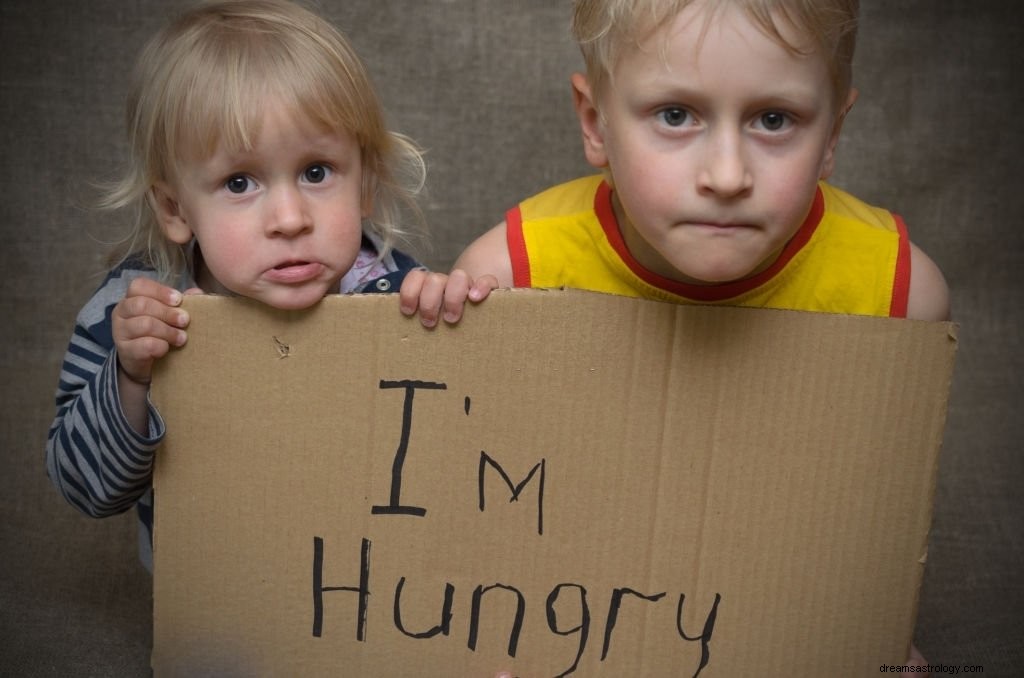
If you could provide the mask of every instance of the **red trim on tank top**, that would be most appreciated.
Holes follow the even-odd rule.
[[[506,238],[508,250],[511,261],[514,287],[531,287],[531,275],[529,259],[522,227],[522,217],[520,207],[516,206],[506,212]]]
[[[895,318],[905,318],[907,314],[909,298],[911,271],[911,253],[910,242],[907,229],[902,217],[893,214],[899,237],[899,242],[893,284],[893,290],[889,315]]]
[[[670,293],[697,301],[714,302],[733,298],[759,287],[778,274],[811,239],[824,213],[824,198],[818,187],[809,213],[796,233],[785,246],[781,254],[771,266],[754,276],[738,281],[716,285],[696,285],[666,278],[645,268],[630,253],[622,237],[612,204],[612,191],[607,182],[602,182],[595,195],[594,208],[609,243],[634,274],[647,283]]]

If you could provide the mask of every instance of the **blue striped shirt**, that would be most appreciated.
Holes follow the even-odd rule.
[[[146,435],[137,434],[124,416],[118,391],[116,350],[113,339],[111,318],[114,307],[124,296],[132,280],[141,276],[156,278],[157,273],[132,259],[112,270],[78,314],[72,336],[64,358],[56,394],[56,416],[49,430],[46,448],[46,464],[49,477],[63,497],[83,514],[99,518],[118,514],[136,508],[139,525],[139,556],[146,568],[152,570],[153,499],[151,485],[154,455],[165,433],[165,424],[147,396],[149,423]],[[377,244],[364,236],[363,248],[355,266],[341,281],[340,293],[397,291],[406,272],[420,266],[410,257],[394,249],[382,259],[377,256]],[[195,285],[184,276],[175,287],[182,291]]]

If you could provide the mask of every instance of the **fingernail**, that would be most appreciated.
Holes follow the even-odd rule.
[[[445,322],[450,323],[456,323],[459,319],[459,315],[454,312],[445,312],[443,317],[444,317]]]
[[[187,339],[187,334],[184,332],[178,332],[175,341],[175,346],[182,346],[186,343]]]
[[[180,304],[183,298],[181,293],[175,290],[170,294],[170,303],[172,306],[176,306]]]
[[[183,328],[187,326],[189,322],[190,318],[187,312],[182,312],[178,314],[176,321],[177,326]]]

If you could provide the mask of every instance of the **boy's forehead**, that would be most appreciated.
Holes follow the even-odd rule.
[[[695,8],[692,12],[681,13],[655,30],[644,40],[619,53],[605,81],[591,91],[600,106],[611,105],[614,100],[628,101],[635,105],[655,99],[679,98],[688,104],[709,103],[749,106],[752,100],[782,102],[807,109],[827,106],[835,112],[837,104],[837,86],[828,61],[812,44],[803,43],[798,50],[767,33],[739,8],[716,15],[710,24],[706,20],[708,15]]]
[[[664,53],[666,43],[670,43],[669,27],[679,24],[674,20],[683,15],[690,16],[700,23],[704,34],[726,21],[742,21],[754,26],[764,35],[794,55],[813,55],[822,61],[829,73],[831,88],[838,104],[845,97],[850,86],[852,61],[857,31],[859,0],[687,0],[577,0],[573,30],[580,43],[594,90],[599,93],[604,87],[604,80],[616,80],[615,72],[624,55],[636,49],[652,49]]]
[[[699,68],[702,62],[713,70],[717,65],[715,59],[741,65],[743,58],[752,59],[751,67],[762,66],[766,54],[778,63],[798,65],[802,71],[810,64],[815,71],[828,71],[828,60],[813,37],[784,16],[772,17],[770,25],[745,9],[745,2],[727,3],[699,0],[686,5],[666,20],[649,28],[636,40],[622,46],[612,67],[613,76],[626,64],[636,65],[637,56],[646,68],[653,68],[668,73],[682,63]]]
[[[683,41],[699,49],[705,40],[720,38],[725,34],[726,39],[735,39],[737,32],[743,32],[752,27],[759,33],[789,51],[808,54],[817,50],[818,41],[806,26],[796,23],[792,16],[779,9],[755,11],[749,2],[714,2],[710,0],[697,0],[685,4],[659,22],[649,24],[641,34],[647,36],[637,44],[650,46],[653,41],[668,43]]]

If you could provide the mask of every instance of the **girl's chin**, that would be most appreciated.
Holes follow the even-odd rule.
[[[332,287],[321,285],[310,285],[293,288],[262,290],[246,296],[274,308],[282,310],[302,310],[313,306],[323,299],[331,291]]]

